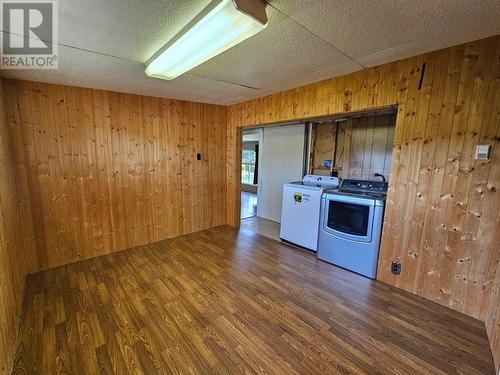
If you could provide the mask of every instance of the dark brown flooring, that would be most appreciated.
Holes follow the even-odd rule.
[[[318,260],[313,256],[260,235],[225,227],[213,229],[68,265],[29,276],[27,283],[20,333],[20,343],[15,360],[15,373],[57,374],[132,373],[232,374],[245,373],[296,374],[494,374],[493,364],[484,326],[481,322],[381,283],[375,282]]]

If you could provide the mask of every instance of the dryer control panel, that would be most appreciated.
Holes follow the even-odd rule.
[[[388,184],[387,182],[376,181],[360,180],[344,179],[339,188],[340,192],[352,193],[365,194],[387,194]]]

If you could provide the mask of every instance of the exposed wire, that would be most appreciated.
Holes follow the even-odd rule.
[[[338,124],[338,128],[342,131],[344,137],[344,141],[342,145],[342,149],[340,155],[337,160],[336,163],[336,165],[334,165],[334,169],[338,167],[339,163],[342,159],[345,147],[345,131],[340,124],[339,126]],[[338,138],[338,133],[337,136]]]
[[[322,154],[328,153],[332,151],[333,151],[333,141],[335,137],[334,134],[334,127],[333,125],[331,130],[332,144],[332,148],[331,146],[328,150],[322,151],[321,151],[317,149],[315,141],[313,144],[313,148],[317,153]],[[313,141],[317,140],[316,139],[317,134],[315,133]],[[316,127],[320,125],[321,124],[315,124]]]

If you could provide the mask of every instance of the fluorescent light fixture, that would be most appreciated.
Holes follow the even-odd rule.
[[[267,16],[265,11],[266,3],[260,0],[214,0],[205,8],[165,45],[146,62],[146,75],[157,78],[171,80],[261,31],[267,27]]]

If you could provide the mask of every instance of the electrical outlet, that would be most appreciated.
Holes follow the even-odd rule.
[[[393,261],[391,265],[391,272],[396,275],[400,275],[401,271],[401,263],[397,261]]]
[[[477,145],[476,150],[475,159],[478,160],[489,160],[490,156],[491,145]]]

